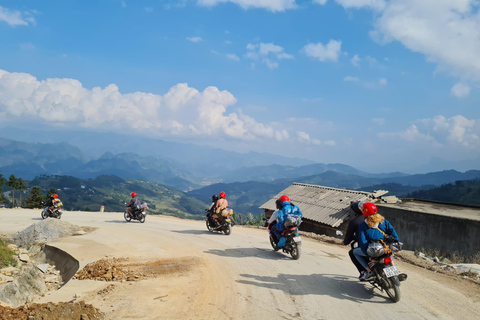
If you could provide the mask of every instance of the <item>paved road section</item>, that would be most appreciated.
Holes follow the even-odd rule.
[[[266,230],[234,226],[230,236],[208,232],[203,221],[194,221],[158,216],[148,216],[145,223],[132,222],[128,223],[123,220],[123,213],[66,212],[61,219],[80,226],[96,227],[94,231],[85,235],[60,239],[49,243],[69,253],[80,261],[80,268],[89,263],[105,257],[128,257],[133,261],[150,261],[173,258],[194,258],[197,262],[194,268],[186,272],[172,273],[153,279],[131,282],[111,283],[87,280],[72,280],[58,291],[41,298],[37,302],[72,300],[75,294],[104,311],[109,319],[357,319],[478,319],[480,312],[480,291],[478,286],[469,282],[438,274],[398,261],[397,265],[402,272],[408,273],[409,279],[401,284],[402,299],[397,303],[392,303],[385,294],[358,280],[356,270],[349,260],[347,248],[303,238],[301,260],[295,261],[288,255],[271,250]],[[13,234],[40,220],[40,210],[20,210],[2,209],[0,213],[0,233]]]

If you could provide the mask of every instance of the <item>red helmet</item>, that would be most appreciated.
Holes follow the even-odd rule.
[[[288,196],[286,195],[282,195],[282,197],[281,195],[279,199],[280,203],[286,202],[284,201],[290,202],[290,200]]]
[[[370,202],[366,202],[362,204],[361,208],[360,208],[365,218],[366,217],[378,213],[378,211],[377,207],[374,203]]]
[[[58,195],[56,194],[52,194],[52,198],[56,199],[57,197],[58,199]]]
[[[222,191],[222,192],[219,193],[219,197],[221,198],[225,198],[226,197],[226,193]]]
[[[136,197],[138,195],[134,192],[132,192],[131,195],[132,197]]]

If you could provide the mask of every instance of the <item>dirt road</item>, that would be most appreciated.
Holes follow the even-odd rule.
[[[108,319],[386,319],[478,319],[480,312],[480,291],[478,285],[429,271],[398,261],[397,265],[402,272],[408,273],[409,279],[401,284],[401,302],[391,303],[384,294],[357,280],[357,273],[348,256],[347,248],[303,238],[301,260],[295,261],[286,255],[272,250],[265,230],[239,227],[235,225],[230,236],[208,232],[204,222],[148,215],[145,223],[132,222],[128,223],[123,220],[123,213],[66,212],[61,219],[80,226],[88,226],[98,228],[86,235],[60,239],[51,243],[69,253],[80,261],[80,268],[91,262],[107,257],[123,258],[142,263],[175,258],[179,266],[157,277],[139,281],[111,282],[73,279],[59,290],[41,298],[35,302],[60,301],[71,301],[75,295],[105,312]],[[14,233],[40,220],[39,210],[5,210],[0,210],[0,233]]]

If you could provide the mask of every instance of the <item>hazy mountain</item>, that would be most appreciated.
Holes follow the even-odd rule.
[[[227,151],[222,149],[183,143],[169,142],[158,139],[135,137],[110,133],[101,133],[58,130],[37,130],[33,131],[19,129],[11,127],[0,128],[0,136],[15,140],[20,140],[31,143],[47,142],[51,143],[66,142],[77,147],[92,158],[97,158],[107,152],[115,154],[122,153],[136,153],[143,157],[150,156],[182,164],[199,179],[206,177],[220,177],[232,170],[243,167],[272,165],[273,164],[299,166],[315,163],[313,161],[297,158],[291,158],[257,152],[241,153]]]
[[[69,176],[40,176],[28,182],[29,187],[39,186],[45,195],[50,188],[55,188],[58,195],[67,210],[83,210],[87,209],[98,212],[103,205],[106,211],[115,212],[122,212],[126,209],[124,203],[130,201],[130,192],[135,191],[141,201],[147,203],[149,208],[148,214],[162,214],[199,219],[203,218],[206,203],[190,197],[183,192],[172,187],[159,184],[135,180],[124,179],[111,175],[103,175],[93,179],[81,179]],[[124,215],[120,214],[117,219],[122,220]]]
[[[203,201],[209,201],[212,195],[223,191],[227,193],[227,197],[230,206],[237,212],[243,213],[248,212],[256,214],[262,211],[258,207],[289,186],[294,182],[318,185],[335,188],[366,191],[369,192],[380,189],[389,191],[389,195],[403,196],[414,191],[433,188],[442,185],[460,180],[467,180],[480,178],[480,171],[473,170],[463,173],[451,170],[420,175],[416,175],[410,180],[403,176],[395,178],[373,178],[350,174],[328,171],[321,174],[290,179],[280,179],[268,182],[260,182],[252,181],[248,182],[222,183],[215,184],[192,191],[188,193],[191,196]]]

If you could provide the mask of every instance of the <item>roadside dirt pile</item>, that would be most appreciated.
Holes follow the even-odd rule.
[[[75,278],[81,280],[92,279],[102,281],[136,281],[148,278],[155,277],[162,275],[187,272],[201,263],[200,259],[195,257],[182,257],[162,260],[142,262],[129,262],[129,258],[120,258],[102,259],[87,265],[81,270],[76,273]]]
[[[59,219],[45,219],[24,229],[12,237],[13,242],[18,246],[23,247],[28,247],[32,244],[38,242],[48,242],[49,240],[58,238],[62,237],[71,236],[78,232],[82,231],[81,227],[72,224],[68,222],[57,220]]]
[[[29,304],[16,308],[0,306],[0,320],[44,320],[51,319],[74,320],[82,320],[105,319],[104,314],[90,304],[86,304],[82,301],[80,302],[62,302],[55,304],[51,303],[39,304]]]

